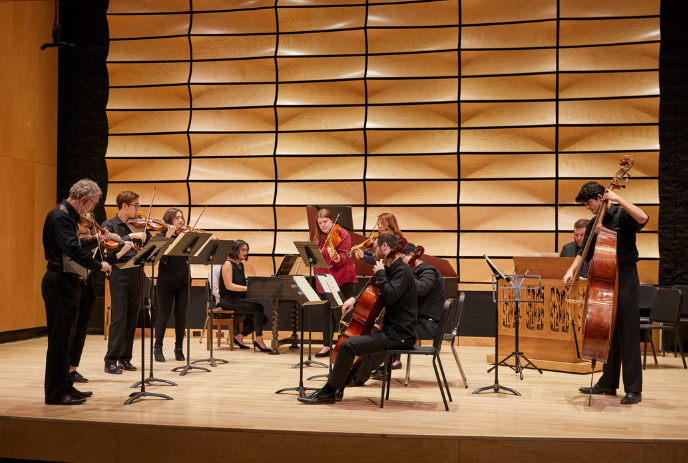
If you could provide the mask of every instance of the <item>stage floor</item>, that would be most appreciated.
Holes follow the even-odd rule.
[[[484,347],[460,347],[459,352],[469,385],[466,390],[448,346],[441,357],[450,385],[453,401],[445,412],[429,358],[414,358],[409,387],[402,386],[404,369],[394,371],[389,402],[380,410],[380,381],[369,381],[366,387],[348,388],[341,404],[309,406],[298,403],[296,393],[274,394],[277,389],[298,386],[299,370],[290,367],[298,362],[298,351],[283,346],[278,357],[250,350],[216,349],[215,356],[230,361],[206,372],[193,371],[182,377],[169,369],[185,364],[173,360],[173,341],[167,340],[164,352],[169,361],[154,364],[156,377],[176,382],[178,386],[150,385],[146,391],[168,394],[175,400],[145,398],[125,407],[133,383],[141,378],[140,371],[111,376],[102,371],[106,344],[102,336],[88,336],[80,371],[91,383],[76,386],[95,393],[85,404],[77,406],[46,406],[42,398],[46,337],[0,345],[0,457],[62,461],[106,462],[159,461],[346,461],[552,461],[688,461],[688,370],[683,369],[680,358],[658,356],[659,366],[648,359],[642,404],[627,406],[618,403],[622,396],[594,396],[591,408],[586,395],[578,393],[578,387],[588,385],[591,376],[526,370],[522,381],[509,368],[500,368],[499,384],[521,392],[520,398],[507,392],[472,394],[475,389],[494,384],[494,374],[487,374],[486,355],[494,350]],[[192,339],[191,359],[206,358],[205,344]],[[305,367],[304,378],[328,372],[324,367]],[[133,364],[141,367],[140,341],[136,340]],[[305,381],[306,387],[321,387],[325,379]]]

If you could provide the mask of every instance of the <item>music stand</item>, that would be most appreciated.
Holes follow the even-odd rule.
[[[184,376],[188,372],[194,369],[209,372],[211,371],[206,368],[191,365],[190,360],[190,324],[189,326],[190,314],[191,284],[191,269],[192,255],[199,253],[212,237],[211,233],[188,232],[179,235],[166,251],[164,255],[174,256],[187,257],[188,279],[188,286],[186,316],[187,355],[186,358],[187,362],[186,366],[173,368],[171,371],[176,371],[181,370],[180,376]]]
[[[168,400],[174,400],[170,397],[163,394],[146,392],[145,387],[145,318],[143,309],[144,305],[145,272],[144,271],[145,264],[159,246],[159,241],[154,241],[152,240],[126,263],[118,265],[119,268],[124,269],[139,267],[141,274],[141,296],[139,312],[141,316],[142,360],[141,367],[141,389],[139,392],[131,393],[129,399],[125,401],[124,405],[132,404],[138,398],[151,396],[164,398]]]
[[[492,279],[492,286],[493,302],[495,302],[495,368],[495,381],[493,385],[480,388],[474,391],[473,394],[477,394],[492,389],[494,393],[502,389],[510,392],[520,397],[521,394],[513,389],[500,385],[498,381],[498,328],[499,324],[498,295],[498,281],[501,279],[511,283],[511,278],[502,273],[490,260],[486,255],[485,257],[488,265],[493,272]]]
[[[214,266],[221,263],[222,264],[226,261],[234,245],[234,240],[212,240],[193,257],[194,263],[197,261],[206,265],[211,265],[211,281],[213,281]],[[214,342],[213,335],[213,321],[214,317],[213,310],[210,306],[214,301],[214,296],[212,293],[212,287],[208,295],[208,308],[210,319],[210,325],[208,333],[210,344],[210,358],[199,360],[192,362],[194,364],[200,362],[208,362],[211,366],[216,367],[217,365],[216,361],[224,363],[230,363],[226,360],[222,359],[215,359],[213,356],[213,346]],[[229,334],[233,337],[233,332]]]
[[[310,241],[293,241],[302,259],[306,264],[309,269],[309,282],[313,282],[313,277],[312,268],[330,268],[318,246],[317,243]],[[299,368],[302,364],[309,366],[313,364],[321,366],[325,368],[329,368],[329,365],[325,365],[324,363],[312,360],[312,350],[311,348],[312,344],[311,340],[312,336],[311,323],[311,314],[312,310],[309,310],[309,321],[308,319],[309,328],[308,359],[304,362],[302,357],[300,362],[292,366],[291,368]],[[303,349],[303,335],[301,338],[302,351]]]
[[[157,236],[153,236],[149,242],[149,243],[159,243],[159,246],[153,254],[147,259],[147,263],[151,263],[151,292],[150,296],[151,300],[151,307],[155,302],[155,266],[161,259],[165,250],[174,239]],[[161,382],[174,386],[178,385],[172,381],[156,378],[155,378],[153,373],[154,367],[153,353],[154,341],[154,326],[151,309],[150,314],[151,325],[150,342],[150,367],[149,374],[150,376],[144,380],[146,383]],[[132,388],[136,388],[140,386],[141,382],[140,380],[130,387]]]

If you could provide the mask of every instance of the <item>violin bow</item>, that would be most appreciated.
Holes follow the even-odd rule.
[[[207,204],[203,209],[199,215],[199,216],[194,224],[191,228],[193,230],[197,229],[196,228],[196,226],[200,219],[207,207]]]

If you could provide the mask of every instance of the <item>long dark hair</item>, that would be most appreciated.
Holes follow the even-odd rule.
[[[229,254],[230,259],[238,259],[239,257],[239,250],[245,245],[246,245],[248,254],[249,247],[248,243],[243,240],[239,239],[235,241],[232,250]],[[248,259],[248,255],[247,253],[246,260],[247,261]]]

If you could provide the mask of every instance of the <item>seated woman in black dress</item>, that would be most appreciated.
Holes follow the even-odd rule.
[[[219,281],[220,305],[224,310],[232,310],[245,316],[244,330],[233,339],[240,349],[248,349],[243,343],[243,338],[255,330],[256,338],[253,345],[262,352],[271,352],[264,343],[262,336],[262,326],[269,320],[265,315],[261,304],[246,299],[247,288],[243,262],[248,259],[249,246],[244,240],[236,240],[228,259],[223,265]]]

